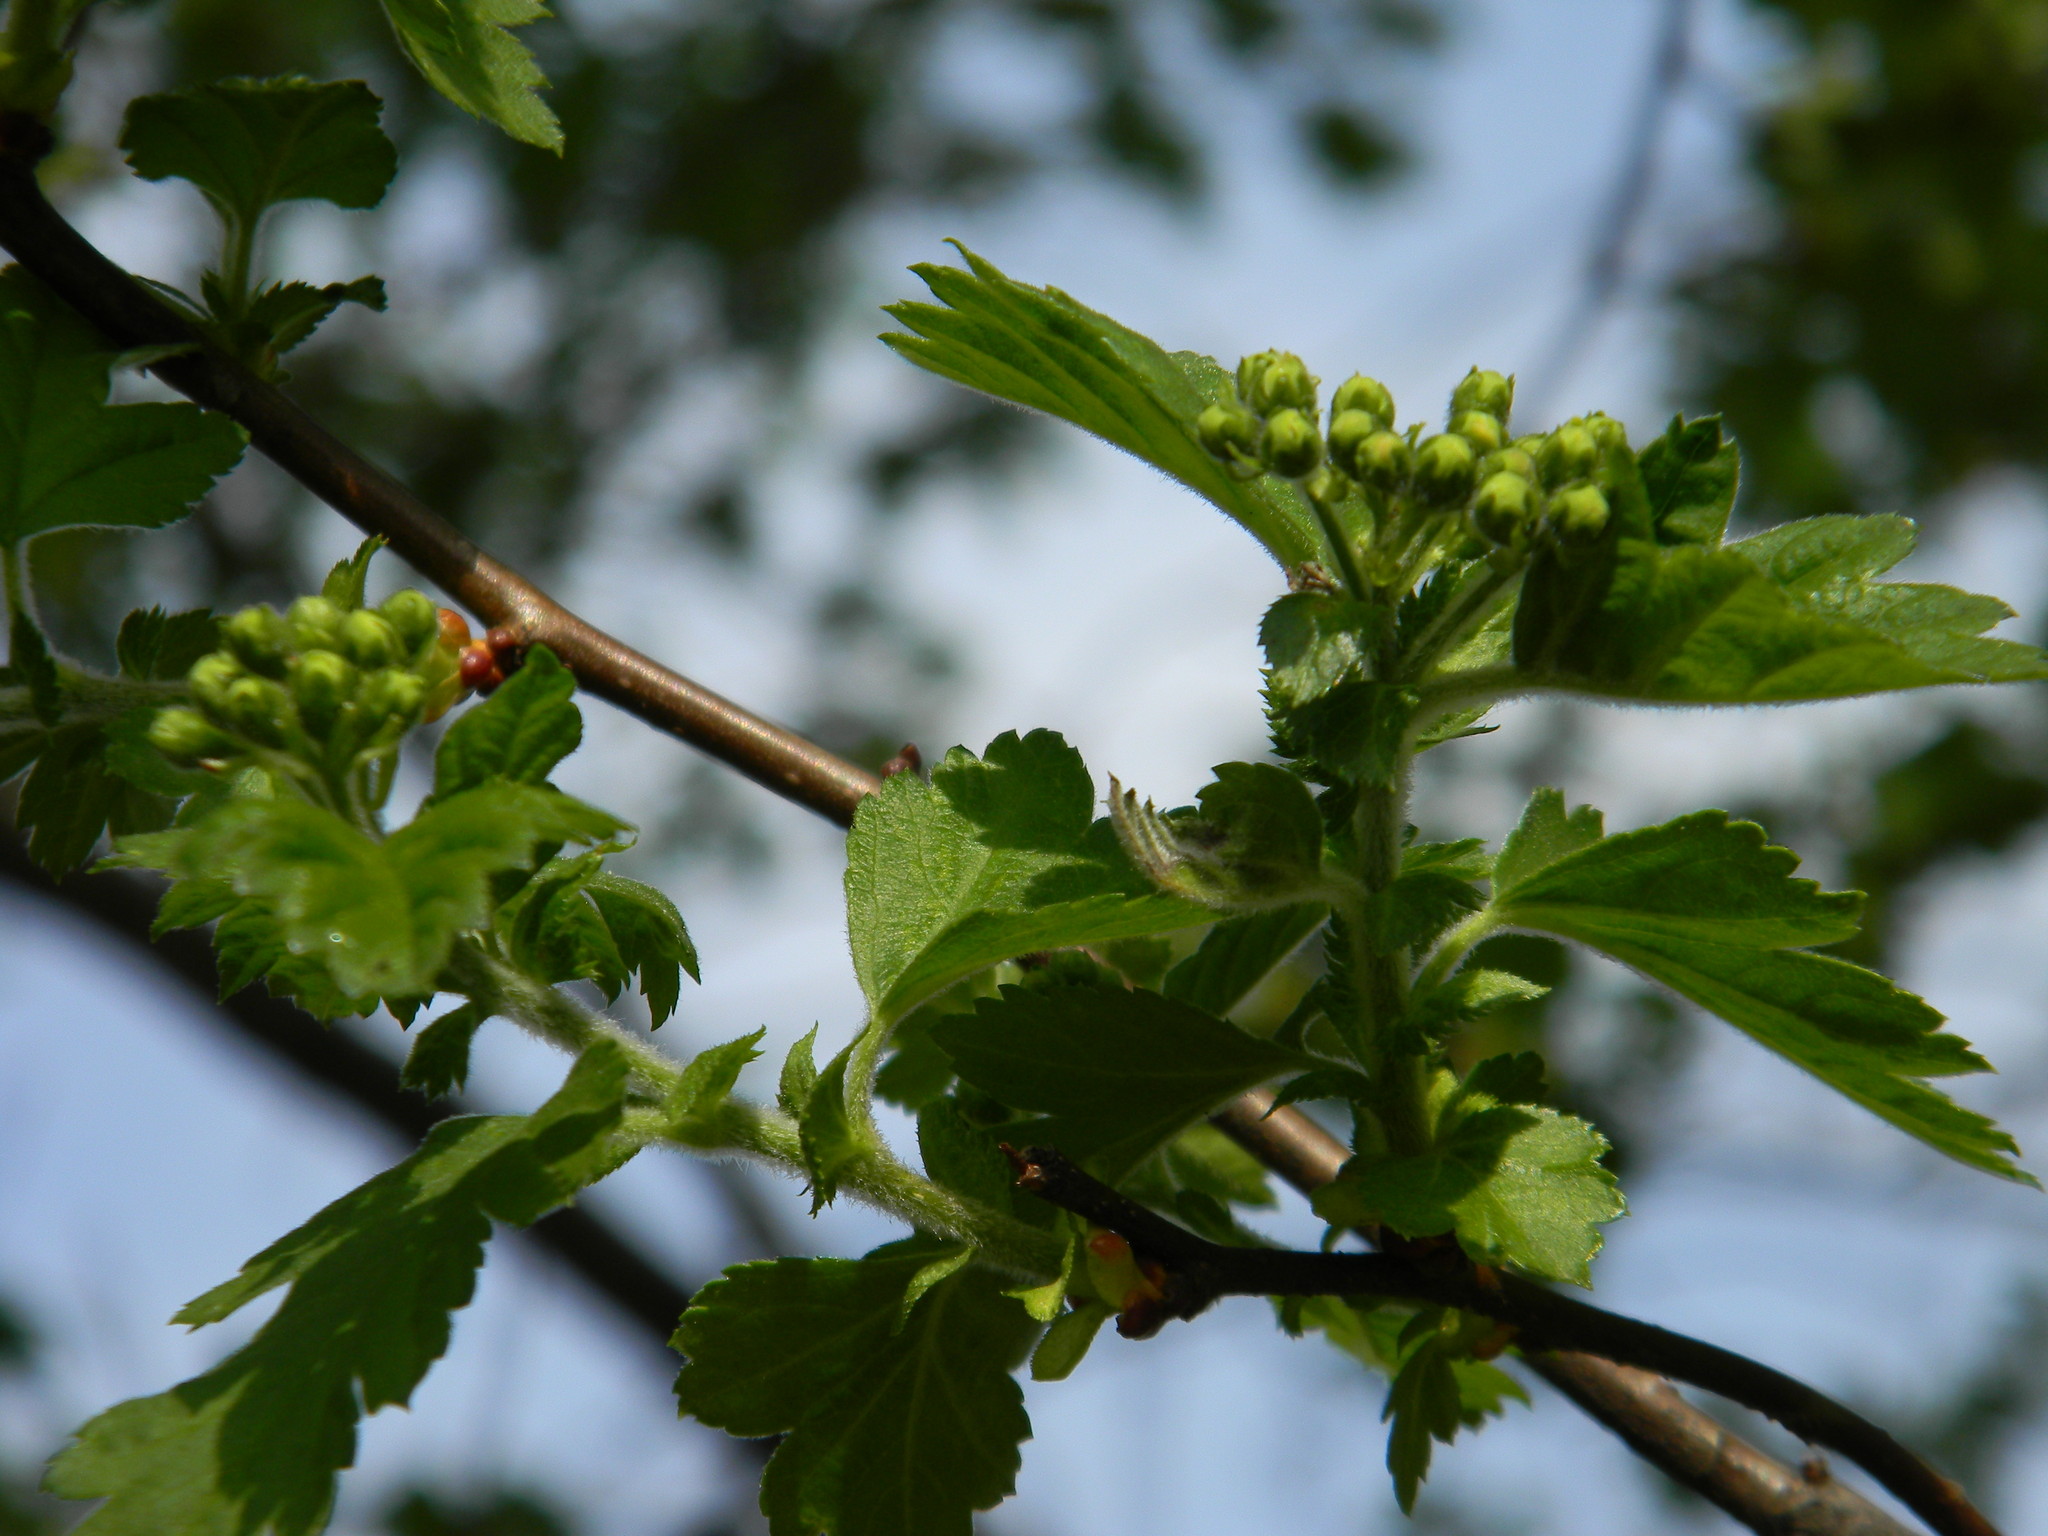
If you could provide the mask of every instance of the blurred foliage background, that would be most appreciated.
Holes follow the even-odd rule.
[[[741,571],[757,560],[774,508],[758,489],[768,466],[805,448],[801,405],[851,283],[850,247],[878,211],[917,208],[938,228],[946,210],[1021,196],[1039,178],[1085,170],[1170,207],[1203,208],[1219,125],[1188,110],[1196,82],[1224,72],[1292,122],[1295,150],[1337,197],[1365,197],[1429,171],[1403,127],[1450,29],[1484,22],[1437,0],[589,0],[526,33],[547,68],[569,149],[559,160],[474,130],[392,58],[385,24],[363,0],[107,0],[93,9],[56,189],[81,206],[124,172],[111,146],[128,95],[234,74],[366,75],[379,89],[404,160],[455,166],[490,209],[491,246],[441,258],[446,302],[475,298],[511,338],[487,349],[354,317],[296,358],[292,390],[499,554],[547,579],[586,539],[620,456],[715,378],[719,445],[657,485],[677,558]],[[1834,511],[1904,510],[1936,527],[1977,486],[2048,469],[2048,0],[1778,0],[1740,8],[1779,41],[1783,64],[1768,88],[1735,95],[1752,216],[1698,237],[1667,272],[1673,402],[1692,412],[1723,411],[1745,452],[1744,514],[1755,524]],[[1843,953],[1880,966],[1933,876],[2020,850],[2048,811],[2048,722],[2038,693],[1996,715],[1941,715],[1879,761],[1862,752],[1756,812],[1787,842],[1830,849],[1846,882],[1871,893],[1871,924]],[[64,534],[38,545],[36,577],[46,612],[69,643],[91,654],[123,608],[157,598],[167,559],[193,601],[278,600],[310,582],[303,523],[318,512],[282,476],[245,474],[168,542]],[[1503,1016],[1474,1050],[1549,1044],[1573,1016],[1565,1095],[1616,1136],[1625,1165],[1656,1158],[1662,1096],[1689,1053],[1690,1025],[1658,994],[1565,985],[1544,1005]],[[948,637],[893,607],[858,556],[800,599],[821,649],[895,657],[863,674],[900,683],[851,698],[827,668],[798,724],[875,763],[920,731],[949,672]],[[878,548],[897,509],[936,478],[1008,475],[1040,442],[1036,425],[1015,413],[907,384],[916,412],[861,447],[853,474]],[[2028,1291],[2002,1357],[1908,1429],[1993,1492],[2012,1435],[2048,1408],[2048,1293]],[[468,1504],[417,1494],[389,1514],[392,1536],[553,1536],[574,1521],[510,1492]],[[1022,119],[946,92],[947,60],[968,48],[1007,50],[1058,77],[1057,109]],[[18,1470],[0,1489],[0,1536],[56,1528]],[[1689,0],[1665,0],[1679,50],[1656,61],[1670,94],[1715,86],[1688,73]],[[1563,951],[1540,941],[1500,940],[1494,962],[1569,984]],[[33,1378],[30,1329],[0,1316],[0,1363],[15,1393]],[[1649,110],[1616,162],[1653,167],[1658,114]],[[748,849],[744,796],[721,802],[728,848]],[[1627,248],[1624,228],[1586,231],[1589,252]]]

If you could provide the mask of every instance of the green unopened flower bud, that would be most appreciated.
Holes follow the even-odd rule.
[[[231,683],[225,691],[223,702],[224,723],[245,738],[269,746],[280,746],[284,738],[283,721],[289,706],[288,696],[280,685],[265,678],[246,676]]]
[[[1258,418],[1243,407],[1218,403],[1208,406],[1197,419],[1197,431],[1203,445],[1211,454],[1228,462],[1235,462],[1236,458],[1257,459],[1262,426]]]
[[[1498,417],[1484,411],[1466,411],[1453,416],[1449,430],[1467,439],[1481,455],[1504,448],[1506,441],[1505,431]]]
[[[428,640],[439,633],[439,610],[430,598],[416,589],[402,589],[386,599],[378,610],[392,627],[398,637],[404,656],[413,657]]]
[[[1426,501],[1436,506],[1450,506],[1461,502],[1471,493],[1476,477],[1478,456],[1471,441],[1461,434],[1445,433],[1426,439],[1416,452],[1414,475],[1416,487]]]
[[[216,651],[201,657],[188,671],[187,682],[201,708],[218,720],[224,718],[226,690],[234,682],[247,674],[241,664],[230,652]]]
[[[1312,414],[1316,408],[1316,383],[1300,358],[1290,353],[1274,353],[1252,381],[1248,404],[1262,416],[1289,409]]]
[[[345,612],[340,606],[324,596],[310,595],[299,597],[289,608],[287,616],[292,645],[301,652],[319,649],[333,650],[339,647]]]
[[[1502,471],[1490,475],[1481,485],[1471,507],[1472,526],[1485,538],[1496,544],[1505,545],[1514,543],[1518,535],[1532,522],[1537,510],[1537,489],[1530,479],[1512,472]]]
[[[1326,463],[1307,477],[1302,486],[1312,501],[1327,507],[1332,507],[1342,502],[1352,489],[1350,481],[1341,471]]]
[[[1329,452],[1332,462],[1356,477],[1359,453],[1366,441],[1385,430],[1386,421],[1366,409],[1352,408],[1338,411],[1332,419],[1329,435]]]
[[[380,614],[367,610],[356,610],[346,615],[341,625],[339,650],[364,670],[390,666],[401,659],[401,648],[398,636],[391,626]]]
[[[1628,445],[1626,430],[1622,423],[1602,413],[1594,412],[1582,418],[1582,424],[1592,435],[1602,455],[1613,448],[1627,449]]]
[[[1306,475],[1316,468],[1322,458],[1322,442],[1313,420],[1300,409],[1287,408],[1278,410],[1268,419],[1261,447],[1261,457],[1268,469],[1281,476],[1295,478]]]
[[[340,710],[355,692],[357,681],[356,669],[342,656],[331,650],[317,649],[303,653],[295,659],[291,672],[292,695],[301,721],[309,733],[322,739],[329,733]]]
[[[367,727],[374,730],[377,726],[394,722],[408,726],[419,714],[426,700],[427,684],[411,672],[395,668],[384,668],[371,673],[364,678],[356,699]]]
[[[1361,374],[1355,374],[1339,386],[1332,399],[1331,408],[1333,427],[1336,418],[1349,411],[1360,411],[1375,417],[1382,428],[1391,426],[1395,415],[1395,404],[1390,392],[1384,384]]]
[[[1383,491],[1395,491],[1406,481],[1413,468],[1413,453],[1405,437],[1383,430],[1370,435],[1354,451],[1350,472],[1358,479]]]
[[[273,677],[282,675],[288,643],[287,627],[284,618],[267,604],[245,608],[225,620],[221,627],[222,638],[229,650],[252,671]]]
[[[1504,472],[1515,474],[1533,482],[1539,478],[1533,453],[1518,443],[1486,455],[1481,461],[1479,473],[1482,482],[1493,474]]]
[[[1249,403],[1252,399],[1257,382],[1267,366],[1284,354],[1269,350],[1242,357],[1235,373],[1235,388],[1240,399]]]
[[[1505,423],[1511,413],[1514,391],[1514,379],[1496,372],[1473,367],[1456,388],[1451,398],[1450,410],[1454,416],[1469,411],[1484,412]]]
[[[1565,423],[1544,439],[1537,451],[1536,459],[1544,484],[1554,487],[1585,477],[1592,472],[1600,457],[1599,448],[1592,433],[1579,423]]]
[[[1564,488],[1551,501],[1550,518],[1559,538],[1568,544],[1587,544],[1597,539],[1606,527],[1610,515],[1606,496],[1594,485],[1584,482]]]
[[[224,757],[234,753],[234,743],[197,711],[182,706],[161,710],[152,721],[146,733],[148,741],[173,762],[188,767],[204,759]]]

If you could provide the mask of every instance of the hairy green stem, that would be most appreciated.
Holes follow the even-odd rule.
[[[1425,996],[1443,984],[1460,960],[1481,940],[1492,932],[1496,920],[1490,909],[1483,909],[1461,922],[1445,936],[1414,981],[1411,992],[1416,996]]]
[[[1302,494],[1309,504],[1335,557],[1339,572],[1351,597],[1360,601],[1370,601],[1372,587],[1361,564],[1356,542],[1344,528],[1336,515],[1335,508],[1313,495],[1303,485]]]

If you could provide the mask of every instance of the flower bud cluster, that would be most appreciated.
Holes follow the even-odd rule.
[[[1197,420],[1197,433],[1206,449],[1243,477],[1265,472],[1300,481],[1316,501],[1334,503],[1361,485],[1380,507],[1402,502],[1416,516],[1459,514],[1472,535],[1489,545],[1519,552],[1539,538],[1569,545],[1594,541],[1606,527],[1609,503],[1597,480],[1610,448],[1627,446],[1620,424],[1600,414],[1574,419],[1546,435],[1510,439],[1507,431],[1515,394],[1513,377],[1473,367],[1452,393],[1445,431],[1426,435],[1418,424],[1397,431],[1393,396],[1380,381],[1356,374],[1333,392],[1324,428],[1317,425],[1317,382],[1293,354],[1268,351],[1243,359],[1235,376],[1235,401],[1211,404]],[[1412,520],[1392,517],[1385,525],[1405,529]]]
[[[281,614],[267,604],[245,608],[222,621],[220,648],[199,659],[186,675],[193,704],[161,710],[149,729],[149,740],[168,757],[184,765],[218,766],[267,751],[285,753],[328,776],[341,777],[362,755],[388,751],[415,724],[438,717],[463,694],[460,656],[469,631],[460,616],[439,608],[422,593],[408,588],[374,608],[348,608],[325,596],[303,596]]]

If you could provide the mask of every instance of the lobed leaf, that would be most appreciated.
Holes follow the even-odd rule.
[[[462,714],[449,728],[436,751],[434,798],[443,799],[496,778],[518,784],[542,784],[555,766],[581,744],[582,718],[573,701],[575,678],[544,645],[530,648],[522,665],[487,699]]]
[[[510,30],[549,15],[541,0],[382,0],[383,9],[405,54],[434,88],[464,111],[496,125],[513,138],[560,154],[564,138],[557,118],[536,92],[548,83],[526,47],[510,35]]]

